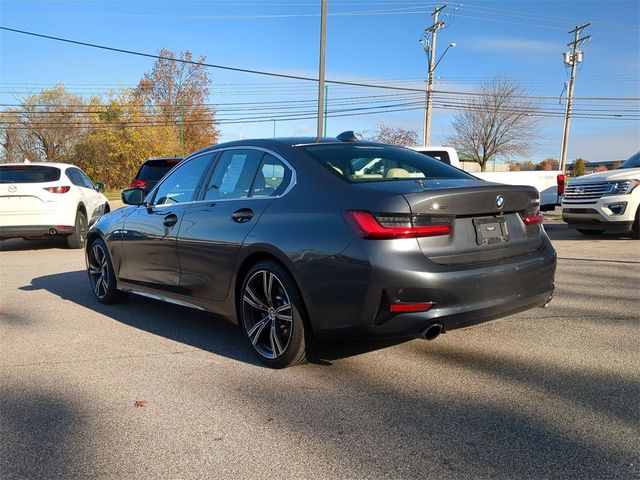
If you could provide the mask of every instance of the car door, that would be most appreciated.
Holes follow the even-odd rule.
[[[150,202],[138,207],[125,219],[122,238],[123,253],[126,266],[123,277],[124,281],[159,290],[179,292],[179,266],[176,242],[177,234],[183,215],[193,201],[211,164],[213,153],[209,152],[186,160],[173,170],[156,188],[150,196]]]
[[[82,170],[74,168],[67,170],[67,174],[74,184],[81,188],[82,194],[82,200],[85,205],[87,211],[89,224],[92,224],[103,212],[103,199],[101,194],[95,190],[95,186],[93,183]]]
[[[178,252],[181,269],[180,288],[186,295],[220,302],[227,296],[233,272],[241,245],[267,206],[286,191],[295,179],[293,168],[275,154],[256,148],[236,148],[222,151],[211,174],[204,187],[199,201],[193,203],[185,213],[180,228],[178,242]]]

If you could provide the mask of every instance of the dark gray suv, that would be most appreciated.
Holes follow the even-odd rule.
[[[123,191],[123,200],[132,206],[104,216],[91,228],[85,247],[90,284],[99,302],[114,303],[130,292],[221,314],[239,324],[251,348],[262,361],[275,368],[305,362],[319,340],[332,335],[435,338],[441,332],[480,323],[547,304],[553,294],[556,254],[542,226],[537,191],[533,188],[488,183],[417,152],[388,145],[357,141],[349,134],[333,139],[288,139],[246,140],[218,145],[196,152],[171,171],[146,198],[141,188]]]

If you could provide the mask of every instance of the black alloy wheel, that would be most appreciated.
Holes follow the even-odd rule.
[[[308,356],[307,347],[310,342],[304,336],[309,333],[302,316],[304,311],[300,294],[290,274],[279,264],[269,261],[262,261],[253,266],[245,276],[239,301],[240,321],[242,329],[254,352],[261,361],[274,368],[281,368],[305,362]]]
[[[104,242],[100,239],[96,239],[92,244],[89,250],[88,257],[88,272],[93,292],[96,297],[101,303],[108,304],[114,303],[124,298],[127,294],[116,289],[116,280],[108,250]]]

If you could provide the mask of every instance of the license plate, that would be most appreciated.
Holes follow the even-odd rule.
[[[473,221],[476,231],[476,240],[478,245],[484,245],[500,243],[509,241],[509,235],[506,223],[506,219],[502,217],[482,217],[473,219]]]

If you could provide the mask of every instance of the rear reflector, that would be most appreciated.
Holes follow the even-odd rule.
[[[57,225],[56,224],[55,229],[59,232],[67,232],[73,231],[74,227],[73,226]]]
[[[529,216],[523,217],[523,221],[525,225],[542,224],[544,219],[542,215],[536,215],[532,216]]]
[[[564,194],[565,186],[565,175],[561,173],[557,175],[557,195],[560,196]]]
[[[147,183],[146,181],[138,179],[134,179],[131,183],[131,187],[136,188],[142,188],[146,187]]]
[[[409,218],[406,219],[408,225],[404,226],[383,226],[372,213],[365,211],[359,211],[354,210],[345,212],[345,218],[351,226],[362,238],[369,239],[388,239],[411,238],[426,237],[452,234],[452,225],[427,225],[413,226]]]
[[[416,312],[427,311],[433,307],[435,303],[429,302],[422,303],[408,303],[392,304],[390,307],[390,311],[394,313],[401,313]]]
[[[57,187],[50,187],[44,188],[45,190],[51,192],[49,193],[54,193],[59,194],[66,193],[70,190],[70,186],[59,186]]]

